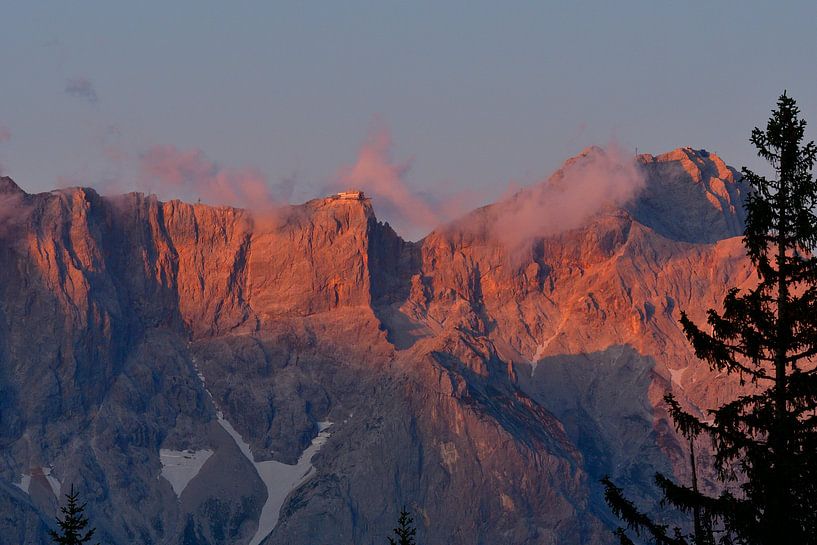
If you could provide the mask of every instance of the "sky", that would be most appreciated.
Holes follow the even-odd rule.
[[[400,220],[388,197],[412,204],[402,229],[415,238],[439,217],[492,201],[514,188],[541,180],[586,146],[615,142],[621,149],[658,154],[684,145],[714,151],[732,166],[759,165],[748,139],[752,127],[764,124],[778,95],[786,88],[798,101],[810,125],[809,137],[817,136],[817,1],[615,2],[356,1],[178,2],[61,1],[3,2],[4,27],[0,37],[0,169],[30,193],[73,185],[93,186],[106,194],[134,190],[228,204],[304,201],[354,183],[350,176],[392,177],[397,185],[374,209],[386,219]]]

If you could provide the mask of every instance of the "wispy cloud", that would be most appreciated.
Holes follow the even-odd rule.
[[[498,215],[493,228],[494,235],[513,251],[533,239],[557,234],[561,232],[581,227],[593,216],[607,207],[616,207],[625,204],[634,198],[646,184],[645,175],[632,155],[621,149],[614,141],[604,147],[590,147],[569,161],[548,179],[522,190],[498,205]]]
[[[384,123],[378,119],[374,122],[371,132],[359,150],[356,161],[353,165],[341,168],[332,184],[334,189],[360,189],[372,198],[378,216],[390,222],[401,235],[415,239],[466,210],[474,202],[473,195],[466,192],[446,196],[442,191],[426,192],[419,192],[412,189],[407,179],[411,169],[412,160],[398,161],[393,158],[392,153],[393,144],[390,132]]]
[[[95,87],[89,79],[85,77],[76,77],[68,80],[65,85],[64,92],[69,95],[83,100],[93,105],[97,104],[99,100]]]
[[[209,204],[217,205],[221,204],[256,209],[273,206],[287,201],[291,194],[295,179],[288,179],[275,186],[269,184],[265,175],[257,169],[225,167],[208,158],[204,152],[198,149],[183,150],[171,145],[153,146],[139,157],[138,189],[155,193],[162,198],[178,198],[188,200],[200,199]]]

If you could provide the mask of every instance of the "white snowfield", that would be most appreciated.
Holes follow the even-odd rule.
[[[314,468],[311,463],[312,458],[326,442],[330,435],[328,428],[332,426],[332,422],[318,422],[319,433],[299,457],[296,465],[290,465],[271,460],[260,462],[255,461],[249,445],[225,417],[206,386],[203,374],[196,368],[197,374],[209,396],[216,407],[217,418],[220,425],[233,439],[235,443],[246,458],[255,468],[259,476],[266,487],[268,493],[268,497],[262,509],[259,519],[258,529],[248,545],[259,545],[273,530],[277,524],[281,508],[288,495],[306,481],[311,475]]]
[[[272,532],[278,521],[281,508],[287,496],[309,478],[314,468],[311,463],[313,457],[328,439],[330,432],[326,431],[331,424],[330,422],[320,422],[319,427],[320,431],[300,456],[296,465],[290,465],[275,461],[255,462],[252,457],[248,457],[255,467],[260,477],[266,486],[268,493],[268,497],[262,509],[256,533],[250,542],[250,545],[257,545]],[[233,436],[238,444],[241,436]]]
[[[51,475],[52,468],[48,467],[49,468],[43,467],[42,470],[56,498],[60,498],[61,488],[61,482]]]
[[[20,483],[12,483],[16,486],[28,494],[29,493],[32,476],[41,475],[46,479],[55,497],[60,499],[61,485],[60,481],[51,475],[52,469],[51,467],[40,467],[38,468],[32,468],[32,474],[22,474]]]
[[[189,483],[200,471],[202,467],[207,460],[214,452],[208,449],[193,451],[188,450],[182,451],[178,451],[167,449],[160,449],[160,460],[162,465],[161,476],[167,480],[171,485],[177,497],[180,497],[183,491]]]
[[[16,486],[22,490],[27,494],[29,493],[29,489],[31,481],[31,475],[25,474],[21,474],[21,479],[20,483],[12,483]]]
[[[680,369],[672,369],[668,368],[671,378],[671,382],[677,385],[681,385],[680,378],[683,373],[687,370],[688,366]]]

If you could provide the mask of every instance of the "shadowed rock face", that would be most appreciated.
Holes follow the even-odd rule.
[[[656,156],[640,154],[638,161],[646,172],[650,183],[634,202],[626,208],[641,222],[667,238],[696,243],[713,243],[725,238],[742,235],[745,212],[742,205],[748,188],[739,182],[740,176],[733,168],[729,167],[715,154],[689,148],[681,148],[671,152]]]
[[[606,209],[580,228],[536,240],[512,255],[486,228],[500,216],[493,207],[483,208],[413,244],[376,220],[369,201],[323,199],[264,213],[170,202],[135,194],[106,198],[82,187],[28,196],[6,177],[0,181],[0,527],[13,543],[40,543],[58,504],[49,481],[79,487],[104,543],[245,543],[265,537],[264,543],[383,542],[403,504],[414,512],[422,543],[610,543],[612,522],[598,492],[598,476],[609,472],[646,501],[655,497],[648,478],[656,468],[686,478],[685,456],[660,405],[663,392],[672,389],[693,408],[712,406],[738,387],[697,365],[676,322],[681,308],[700,321],[708,307],[718,305],[726,287],[753,281],[739,241],[744,190],[717,156],[685,148],[659,157],[641,156],[647,187],[622,209]],[[313,470],[289,493],[270,536],[255,536],[268,490],[241,445],[247,443],[252,460],[295,464],[327,420],[331,436],[312,459]],[[160,449],[213,452],[178,497],[161,473]]]

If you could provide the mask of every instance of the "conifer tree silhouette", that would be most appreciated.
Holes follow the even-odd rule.
[[[413,519],[404,506],[401,510],[398,520],[398,525],[393,531],[397,539],[396,540],[389,536],[388,540],[390,545],[416,545],[415,537],[416,533],[416,529],[413,524]]]
[[[710,438],[717,476],[725,491],[716,497],[703,494],[696,485],[686,487],[659,473],[655,479],[664,496],[663,502],[695,517],[695,533],[691,536],[654,521],[637,508],[609,478],[604,479],[606,502],[627,527],[616,530],[622,544],[634,544],[627,532],[660,545],[757,544],[817,544],[817,322],[817,258],[813,257],[817,243],[817,183],[812,174],[817,152],[814,142],[803,144],[806,122],[800,118],[796,102],[784,92],[764,130],[755,127],[750,138],[760,156],[772,166],[778,179],[768,179],[744,167],[743,178],[752,189],[746,201],[747,219],[743,242],[759,280],[756,288],[741,290],[733,287],[724,299],[722,311],[709,310],[706,331],[681,314],[681,324],[698,357],[714,370],[738,375],[742,384],[750,383],[749,392],[711,411],[706,421],[687,413],[670,393],[665,398],[677,430],[692,442],[698,436]]]
[[[86,503],[79,505],[79,493],[75,491],[72,483],[70,493],[66,494],[67,502],[66,506],[61,507],[61,511],[63,515],[63,519],[57,518],[57,522],[59,527],[60,533],[52,530],[49,533],[53,542],[62,545],[80,545],[90,542],[96,530],[95,528],[86,529],[89,524],[89,520],[84,514]]]

